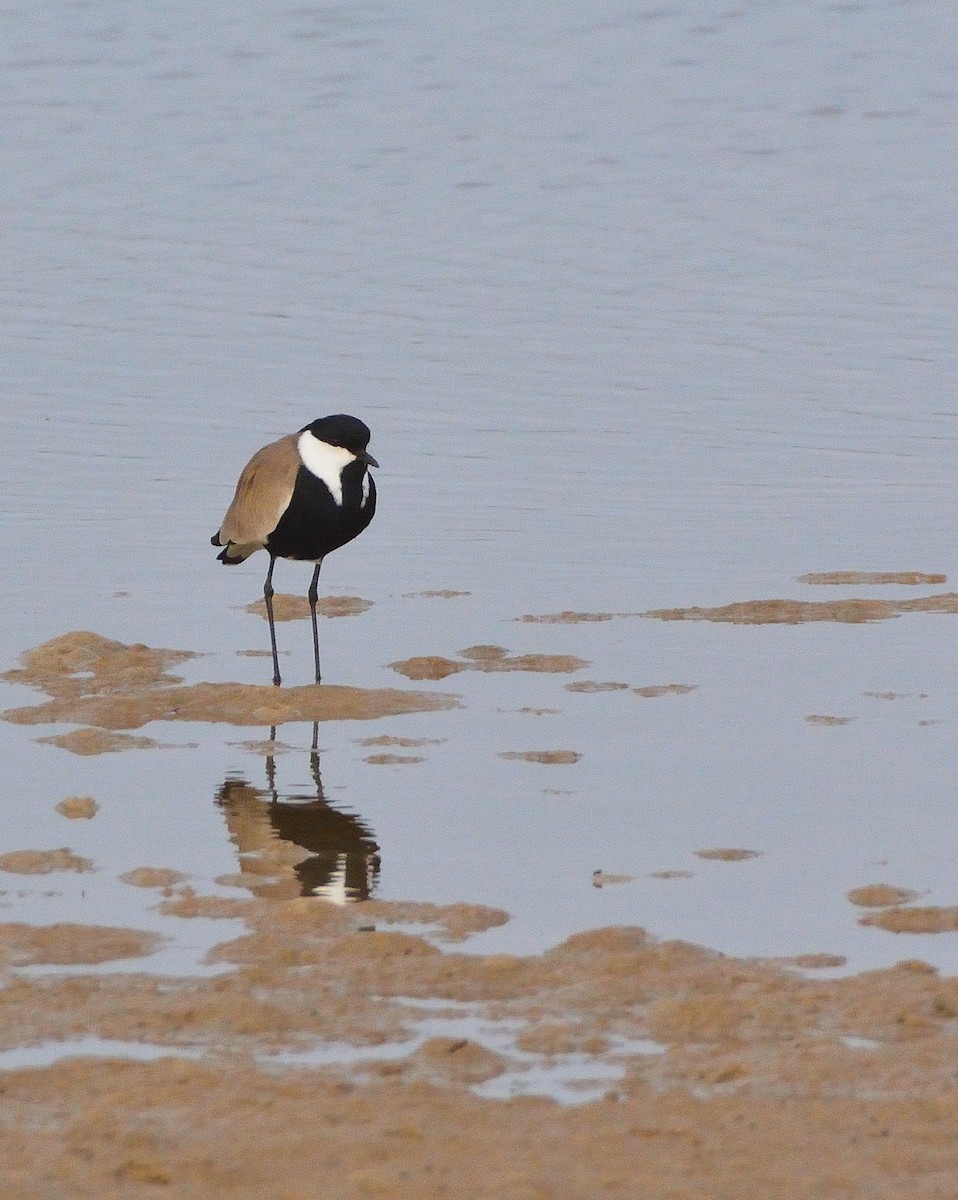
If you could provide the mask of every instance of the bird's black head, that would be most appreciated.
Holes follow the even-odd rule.
[[[367,425],[357,418],[344,414],[334,414],[314,420],[298,432],[302,433],[308,431],[317,439],[330,445],[344,448],[369,465],[378,467],[378,463],[367,451],[371,433]]]

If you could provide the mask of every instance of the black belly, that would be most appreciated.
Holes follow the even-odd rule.
[[[353,539],[367,527],[373,517],[376,501],[375,484],[370,475],[368,501],[361,506],[363,463],[351,463],[343,471],[343,505],[336,503],[325,483],[304,467],[300,467],[290,502],[273,533],[267,538],[266,549],[273,555],[290,559],[317,560]]]

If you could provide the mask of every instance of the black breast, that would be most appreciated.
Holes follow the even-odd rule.
[[[348,464],[342,472],[343,504],[337,504],[325,483],[303,466],[299,469],[290,503],[266,544],[267,551],[276,556],[310,561],[319,559],[353,539],[366,528],[374,515],[376,500],[375,483],[370,475],[367,502],[362,504],[362,487],[366,466],[358,460]]]

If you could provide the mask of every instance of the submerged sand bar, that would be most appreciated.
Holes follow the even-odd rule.
[[[169,667],[197,656],[193,652],[128,645],[85,631],[64,634],[22,655],[22,667],[5,672],[1,678],[45,691],[52,699],[37,705],[9,709],[2,713],[3,719],[20,724],[70,723],[112,730],[135,729],[155,720],[222,722],[237,725],[276,725],[292,721],[364,720],[408,713],[434,711],[456,707],[459,701],[452,695],[403,690],[398,688],[370,689],[325,684],[286,688],[233,683],[183,684],[181,678],[168,673]]]
[[[852,598],[829,601],[806,601],[780,598],[737,602],[717,607],[697,607],[651,610],[641,615],[662,620],[694,620],[740,624],[796,624],[821,621],[856,624],[888,619],[913,612],[958,614],[958,594],[953,592],[905,599]]]

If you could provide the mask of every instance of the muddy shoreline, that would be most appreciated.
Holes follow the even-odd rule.
[[[152,975],[149,956],[163,947],[158,934],[113,925],[0,923],[0,1177],[8,1197],[304,1197],[322,1193],[338,1197],[655,1197],[950,1196],[958,1171],[958,982],[908,953],[909,932],[953,935],[956,909],[919,905],[919,892],[881,878],[847,893],[861,921],[900,939],[902,961],[888,969],[838,977],[842,956],[809,952],[788,960],[737,959],[635,927],[600,927],[533,956],[471,953],[470,937],[508,921],[508,913],[484,906],[386,902],[373,899],[379,848],[361,821],[326,809],[316,767],[316,815],[334,824],[346,864],[336,891],[331,867],[309,896],[302,847],[284,836],[269,764],[281,745],[275,734],[257,748],[267,758],[267,790],[229,779],[218,796],[240,869],[218,881],[234,894],[203,895],[174,864],[145,863],[121,877],[131,887],[153,890],[156,910],[175,921],[223,920],[224,937],[206,957],[207,975]],[[78,728],[49,740],[79,754],[157,744],[124,732],[158,720],[208,720],[239,726],[378,717],[458,707],[458,696],[433,690],[190,684],[169,671],[192,654],[120,643],[81,631],[33,649],[3,678],[45,692],[47,700],[2,714],[16,725],[62,722]],[[765,622],[874,620],[908,611],[954,611],[952,596],[919,601],[750,601],[713,610],[525,616],[522,621],[554,625],[638,617]],[[578,674],[587,660],[477,644],[452,657],[425,655],[392,665],[407,680],[437,681],[464,671]],[[53,850],[15,849],[0,860],[5,880],[95,869],[67,845]],[[414,763],[434,740],[389,734],[360,739],[371,763]],[[564,688],[583,693],[631,690],[646,704],[693,693],[697,684],[666,682],[644,687],[578,678]],[[500,751],[498,757],[563,769],[580,757],[574,750]],[[96,797],[77,795],[60,800],[56,811],[75,826],[97,816]],[[759,851],[733,846],[700,850],[699,858],[737,862]],[[596,871],[594,887],[627,885],[631,876]]]
[[[684,943],[658,941],[639,928],[612,928],[581,934],[534,958],[443,951],[505,915],[473,906],[364,904],[345,908],[290,895],[295,886],[280,874],[269,882],[270,895],[226,901],[167,886],[163,907],[187,920],[196,915],[241,916],[248,932],[219,946],[211,957],[228,970],[209,978],[158,979],[145,973],[89,975],[76,964],[150,953],[151,939],[132,930],[0,925],[5,985],[0,991],[0,1048],[60,1046],[52,1066],[0,1070],[0,1156],[6,1196],[296,1196],[313,1194],[317,1177],[332,1196],[521,1196],[944,1195],[939,1186],[958,1170],[958,985],[919,961],[905,960],[893,969],[830,981],[780,962],[732,959]],[[489,1098],[515,1090],[572,1064],[577,1068],[561,1102],[543,1095]],[[116,1056],[72,1057],[90,1036],[121,1047]],[[24,975],[30,963],[74,964],[66,975]],[[137,1050],[166,1055],[147,1062],[129,1061]]]

